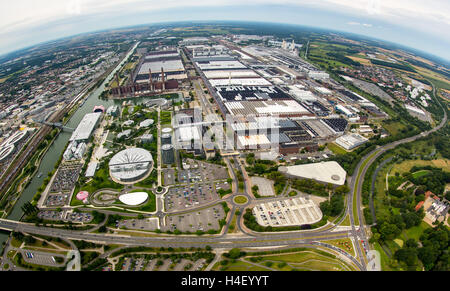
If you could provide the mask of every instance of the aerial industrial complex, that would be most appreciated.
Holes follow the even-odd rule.
[[[450,204],[447,199],[448,161],[444,147],[432,145],[446,136],[434,133],[446,124],[446,116],[436,117],[433,87],[405,75],[406,67],[395,75],[368,63],[376,58],[384,67],[400,65],[396,55],[361,49],[362,43],[333,34],[323,36],[329,43],[312,34],[302,38],[284,33],[269,35],[260,31],[244,34],[223,25],[215,30],[208,27],[196,35],[196,26],[130,29],[126,32],[102,33],[78,44],[85,58],[70,63],[62,45],[58,54],[77,70],[60,69],[64,77],[48,87],[52,94],[45,94],[33,87],[32,91],[42,93],[38,99],[28,98],[18,105],[10,104],[0,114],[0,181],[6,189],[0,198],[0,229],[12,232],[5,240],[5,251],[0,260],[2,270],[143,270],[365,270],[429,268],[425,263],[408,266],[402,261],[402,250],[416,245],[430,229],[448,227]],[[27,69],[33,77],[49,69],[55,74],[50,61]],[[83,49],[93,43],[100,48],[94,59],[95,52]],[[378,252],[389,249],[379,261]],[[67,89],[58,89],[61,84],[71,84]],[[57,99],[59,92],[68,99]],[[400,55],[403,61],[413,56]],[[332,47],[337,51],[321,52]],[[275,256],[272,251],[286,254]],[[348,45],[350,51],[341,52]]]

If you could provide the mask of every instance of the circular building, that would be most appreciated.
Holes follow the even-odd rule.
[[[152,119],[148,119],[143,121],[142,121],[139,126],[141,127],[145,127],[143,128],[151,126],[154,124],[154,120]]]
[[[111,159],[109,164],[110,174],[113,179],[117,182],[123,184],[127,184],[134,183],[144,178],[151,172],[154,162],[151,153],[144,149],[136,148],[132,148],[124,150],[118,153]]]
[[[89,196],[89,193],[86,191],[82,191],[78,193],[76,197],[77,200],[82,201],[85,203],[87,203],[87,200]]]
[[[97,105],[99,106],[95,106],[93,110],[94,113],[105,113],[105,107],[102,105]]]
[[[163,128],[162,130],[162,134],[170,134],[174,131],[170,128]]]
[[[146,202],[147,201],[149,196],[148,193],[142,192],[136,192],[134,193],[130,193],[124,194],[119,197],[119,201],[129,206],[135,206],[140,205]]]
[[[174,147],[172,145],[168,144],[164,145],[163,145],[161,149],[162,151],[162,159],[164,164],[169,165],[175,163]]]
[[[172,135],[168,133],[167,134],[163,134],[161,137],[162,146],[163,145],[172,144]]]

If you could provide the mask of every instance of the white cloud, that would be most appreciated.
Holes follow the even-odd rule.
[[[181,7],[192,8],[252,5],[276,5],[280,6],[287,5],[294,7],[309,7],[333,13],[347,15],[347,19],[356,19],[346,24],[354,27],[369,28],[379,27],[380,21],[384,27],[387,24],[398,25],[450,42],[450,34],[441,32],[450,30],[450,1],[445,0],[345,0],[208,0],[71,0],[13,0],[4,5],[0,11],[0,37],[4,40],[0,47],[2,52],[10,38],[20,39],[20,35],[35,28],[59,21],[81,21],[81,17],[89,17],[108,16],[110,20],[117,16],[130,16],[130,24],[133,19],[133,15],[137,13],[156,12],[160,10],[168,10]],[[165,15],[168,21],[177,19],[171,19],[170,13]],[[341,20],[341,24],[345,26],[345,20]],[[280,18],[279,23],[284,21]],[[117,24],[111,23],[112,27]],[[153,22],[150,18],[148,22]]]

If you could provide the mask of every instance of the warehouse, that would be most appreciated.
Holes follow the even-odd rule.
[[[166,51],[154,51],[147,54],[139,68],[138,73],[136,77],[136,83],[148,83],[150,75],[149,74],[151,70],[152,74],[152,78],[158,80],[162,80],[162,69],[164,73],[165,80],[179,80],[186,79],[187,77],[184,66],[182,62],[180,54],[177,50],[168,50]]]
[[[211,85],[215,87],[218,86],[271,86],[271,83],[265,79],[263,78],[260,77],[256,78],[242,78],[220,79],[210,79],[209,81]]]
[[[215,71],[205,71],[204,73],[207,79],[229,79],[231,75],[231,78],[251,78],[260,77],[257,73],[252,70],[234,70],[230,71],[224,70],[219,70]]]
[[[87,141],[90,137],[91,135],[98,123],[102,114],[103,113],[88,113],[90,114],[86,114],[79,124],[75,131],[73,133],[70,139],[71,143],[73,141],[81,142],[82,141]]]
[[[240,115],[247,116],[251,115],[268,116],[278,116],[282,117],[291,116],[312,116],[314,115],[304,107],[297,102],[293,100],[268,100],[264,101],[242,101],[226,102],[225,106],[229,112],[233,115]]]
[[[346,180],[347,173],[338,163],[334,161],[325,162],[310,164],[299,165],[287,167],[280,167],[279,171],[287,176],[296,178],[311,179],[321,183],[330,184],[338,186],[344,185]]]
[[[347,150],[351,150],[369,141],[368,140],[368,139],[358,134],[350,134],[343,136],[336,139],[335,143]]]
[[[238,101],[267,100],[278,99],[287,100],[292,99],[287,94],[283,92],[275,86],[270,86],[270,82],[268,86],[216,86],[217,94],[221,97],[222,101]]]
[[[245,65],[240,62],[235,60],[219,61],[210,60],[208,61],[201,61],[197,62],[197,66],[203,71],[212,70],[222,70],[220,71],[227,70],[237,70],[248,69]]]

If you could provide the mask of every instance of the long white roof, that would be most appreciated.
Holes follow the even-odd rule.
[[[79,124],[75,131],[74,131],[70,140],[71,141],[87,140],[90,136],[102,114],[103,113],[97,112],[99,113],[90,113],[86,114]]]

